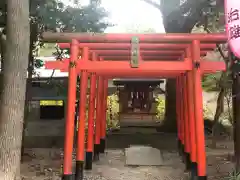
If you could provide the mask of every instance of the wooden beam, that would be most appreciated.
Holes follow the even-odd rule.
[[[199,40],[200,42],[215,43],[224,43],[228,40],[226,34],[220,33],[205,34],[201,33],[197,34],[198,33],[171,33],[165,34],[167,33],[145,34],[117,34],[119,33],[109,34],[111,33],[106,34],[102,33],[103,34],[91,33],[60,33],[44,32],[42,35],[43,40],[46,42],[69,42],[73,39],[75,39],[81,42],[102,43],[115,42],[122,43],[120,42],[130,43],[132,37],[138,37],[140,43],[146,42],[149,43],[158,43],[156,42],[163,43],[190,43],[194,40]]]
[[[131,49],[131,45],[129,41],[129,43],[84,43],[80,42],[79,45],[80,48],[87,47],[88,47],[93,50],[102,50],[106,49],[111,50],[109,49],[116,50],[129,50]],[[156,43],[152,44],[146,43],[140,43],[139,46],[140,50],[157,50],[185,50],[185,49],[190,46],[187,44],[171,44],[167,43],[163,44]],[[216,48],[216,45],[214,44],[200,44],[201,50],[212,50]],[[58,46],[63,49],[70,48],[70,44],[68,43],[58,43]]]

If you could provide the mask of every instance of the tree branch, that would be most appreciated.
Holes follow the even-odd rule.
[[[206,6],[208,4],[208,0],[188,0],[179,7],[175,7],[175,11],[177,11],[181,14],[183,15],[184,14],[190,11],[190,10],[193,11],[198,10],[199,8],[199,10]]]
[[[152,1],[153,0],[141,0],[145,2],[146,2],[146,3],[151,5],[156,8],[160,10],[161,8],[160,4],[157,3]]]
[[[208,0],[188,0],[184,3],[181,6],[180,3],[177,7],[175,6],[170,10],[165,10],[166,8],[163,4],[157,3],[152,0],[141,0],[151,5],[161,11],[162,11],[163,17],[163,21],[166,32],[170,32],[174,31],[179,32],[189,32],[199,20],[201,16],[201,10],[208,4]],[[188,14],[189,15],[185,16],[184,16],[187,12]]]
[[[227,66],[228,61],[228,57],[225,56],[223,51],[219,44],[216,44],[217,48],[217,49],[219,52],[221,56],[225,62]],[[212,33],[210,29],[206,27],[204,27],[205,31],[208,33]]]

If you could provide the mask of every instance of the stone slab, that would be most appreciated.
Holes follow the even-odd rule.
[[[135,145],[130,145],[130,147],[125,149],[125,157],[126,159],[125,164],[129,166],[158,166],[163,165],[163,160],[162,155],[159,149],[154,148],[149,146]]]

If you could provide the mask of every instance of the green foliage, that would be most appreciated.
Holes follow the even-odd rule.
[[[100,3],[94,3],[94,1],[86,6],[81,6],[79,3],[76,7],[67,6],[58,0],[30,0],[30,24],[31,32],[30,36],[31,42],[31,49],[30,47],[32,53],[30,59],[31,63],[29,63],[31,67],[27,68],[32,71],[35,69],[31,66],[35,64],[34,62],[36,55],[39,50],[44,44],[40,42],[41,38],[41,34],[43,31],[64,32],[103,32],[110,24],[104,20],[108,14],[105,9],[100,6]],[[7,15],[6,8],[6,0],[0,0],[0,28],[3,29],[3,34],[7,33],[6,32],[6,19]]]
[[[203,76],[202,81],[202,86],[205,91],[219,91],[219,83],[221,75],[221,74],[219,71],[218,73],[212,74],[208,74]]]
[[[114,94],[109,96],[108,95],[107,103],[108,107],[107,112],[107,129],[115,129],[119,127],[119,110],[118,95]]]
[[[74,31],[83,32],[103,32],[108,25],[108,24],[101,20],[107,16],[107,14],[104,9],[100,7],[95,4],[91,4],[87,6],[83,6],[78,8],[70,7],[71,6],[64,7],[62,4],[60,9],[59,6],[56,2],[54,2],[52,7],[47,8],[43,10],[39,11],[40,16],[43,17],[43,22],[45,22],[45,26],[47,29],[54,30],[59,27],[60,31],[69,32],[76,32]],[[51,11],[54,9],[56,11]],[[48,16],[45,15],[48,14]]]
[[[235,170],[234,171],[229,173],[229,176],[225,179],[228,180],[240,180],[240,173]]]
[[[232,109],[228,110],[227,110],[222,113],[219,119],[219,122],[225,126],[233,126],[232,117]]]
[[[218,1],[214,3],[210,3],[210,5],[205,7],[203,10],[203,16],[201,20],[199,21],[198,26],[201,25],[206,29],[211,32],[224,32],[225,28],[224,13],[224,3],[220,1]]]
[[[44,66],[44,61],[40,59],[36,59],[34,63],[36,64],[34,64],[36,68],[39,68]]]
[[[207,103],[204,103],[203,106],[203,118],[206,119],[211,119],[213,117],[213,113],[211,109],[209,107]]]
[[[161,121],[164,120],[165,114],[165,100],[162,96],[158,96],[156,99],[157,105],[156,112],[157,110],[157,116],[156,114],[157,119]],[[203,117],[204,119],[208,119],[212,117],[213,117],[213,113],[206,103],[204,103],[203,108]]]
[[[176,32],[174,33],[184,32],[186,33],[191,31],[195,25],[200,26],[204,26],[215,32],[224,30],[224,2],[223,0],[194,0],[196,1],[190,0],[158,0],[160,1],[152,0],[142,0],[145,2],[160,10],[163,16],[163,21],[166,32]]]
[[[158,96],[155,100],[156,100],[157,104],[156,108],[157,114],[156,116],[159,121],[160,119],[160,121],[164,119],[165,113],[165,100],[162,96]]]
[[[39,31],[51,30],[55,31],[74,32],[76,31],[81,32],[103,32],[109,24],[103,20],[108,15],[104,8],[103,8],[97,3],[92,3],[86,6],[79,5],[76,7],[65,6],[63,3],[57,0],[30,0],[30,19],[33,24],[38,24]],[[6,27],[6,0],[2,0],[0,4],[0,17],[1,27]]]

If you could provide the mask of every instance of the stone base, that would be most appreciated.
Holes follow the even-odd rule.
[[[149,146],[143,146],[133,145],[135,146],[130,146],[130,147],[125,149],[125,154],[126,160],[125,164],[131,166],[158,166],[163,165],[163,159],[160,150],[153,148]]]

